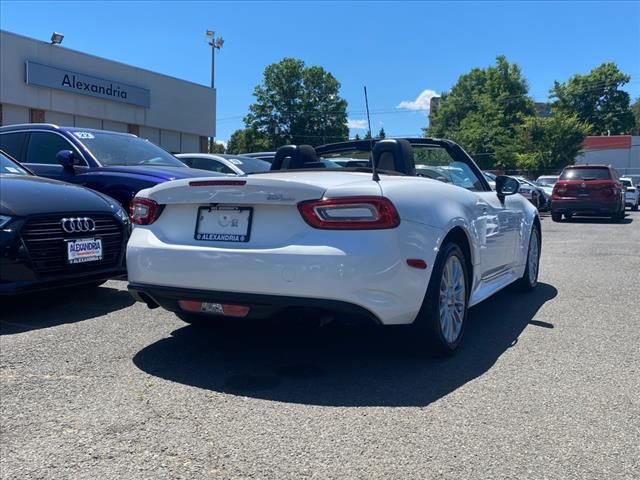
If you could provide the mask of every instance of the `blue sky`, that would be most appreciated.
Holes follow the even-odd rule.
[[[54,30],[65,34],[63,46],[207,85],[210,80],[210,50],[203,33],[210,28],[225,38],[225,45],[216,57],[216,86],[218,90],[218,140],[227,140],[234,130],[243,126],[242,119],[253,100],[253,88],[262,81],[263,68],[286,57],[298,57],[310,65],[321,65],[342,82],[341,95],[348,101],[349,118],[356,126],[365,119],[362,86],[367,84],[374,133],[383,125],[389,136],[418,135],[427,123],[425,112],[409,109],[421,105],[419,100],[449,89],[460,75],[477,66],[489,66],[500,53],[521,66],[535,100],[545,101],[554,80],[566,81],[574,73],[585,73],[604,61],[613,61],[633,78],[626,88],[634,99],[640,95],[640,2],[587,1],[583,2],[190,2],[186,1],[34,2],[3,0],[0,4],[0,28],[47,41]]]

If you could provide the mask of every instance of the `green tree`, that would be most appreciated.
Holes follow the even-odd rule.
[[[224,144],[216,142],[215,143],[212,139],[209,143],[209,153],[217,153],[224,154],[225,152],[225,148]]]
[[[521,128],[519,137],[522,147],[522,152],[516,153],[516,161],[518,168],[528,171],[535,175],[546,173],[557,173],[566,165],[573,164],[582,147],[583,142],[590,130],[590,125],[582,121],[575,115],[569,115],[565,113],[554,111],[550,117],[529,117]]]
[[[256,152],[261,151],[268,151],[271,149],[269,140],[251,128],[237,129],[231,136],[227,145],[227,152],[232,154]]]
[[[574,75],[565,83],[555,82],[550,94],[553,100],[552,109],[569,114],[574,114],[582,121],[592,125],[592,134],[599,135],[630,133],[634,125],[634,118],[630,106],[630,95],[620,88],[630,81],[630,76],[621,72],[615,63],[610,62],[601,64],[586,75]]]
[[[354,140],[361,140],[361,138],[357,132],[354,138]]]
[[[632,105],[631,108],[632,111],[634,116],[634,127],[632,130],[632,134],[635,135],[640,135],[640,97],[638,97]]]
[[[510,64],[504,56],[498,56],[495,65],[485,68],[474,68],[468,73],[461,76],[451,90],[441,96],[439,107],[430,117],[430,125],[424,132],[430,136],[450,138],[461,144],[474,158],[482,168],[498,166],[507,169],[514,168],[519,147],[517,138],[519,130],[526,118],[534,115],[534,103],[528,95],[528,85],[517,64]]]
[[[288,143],[316,145],[348,139],[347,116],[347,102],[339,96],[340,84],[332,74],[317,66],[306,67],[302,59],[286,58],[265,68],[263,82],[254,89],[255,102],[250,106],[248,115],[244,119],[245,125],[269,140],[270,145],[275,148]]]
[[[377,136],[378,138],[382,139],[386,138],[386,133],[383,127],[382,127],[379,132]]]

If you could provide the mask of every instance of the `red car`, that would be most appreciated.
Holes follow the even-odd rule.
[[[625,206],[624,191],[619,175],[615,169],[606,165],[574,165],[565,167],[553,189],[551,205],[551,212],[552,220],[557,222],[561,220],[563,215],[568,219],[575,215],[609,216],[613,221],[621,221],[625,215]]]

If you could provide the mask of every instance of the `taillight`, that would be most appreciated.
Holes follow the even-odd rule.
[[[353,230],[388,229],[397,227],[400,223],[400,218],[392,202],[385,197],[360,196],[358,197],[348,197],[305,201],[298,204],[298,208],[303,218],[310,226],[320,229]]]
[[[143,225],[148,225],[154,222],[158,218],[160,211],[160,206],[153,200],[145,198],[141,198],[135,197],[130,204],[130,216],[132,224]]]

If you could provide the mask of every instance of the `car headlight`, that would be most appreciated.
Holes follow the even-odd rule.
[[[130,220],[128,215],[124,208],[119,205],[115,205],[116,210],[115,213],[120,219],[124,224],[129,224]]]
[[[0,228],[4,228],[5,226],[9,224],[13,217],[5,215],[0,215]]]

